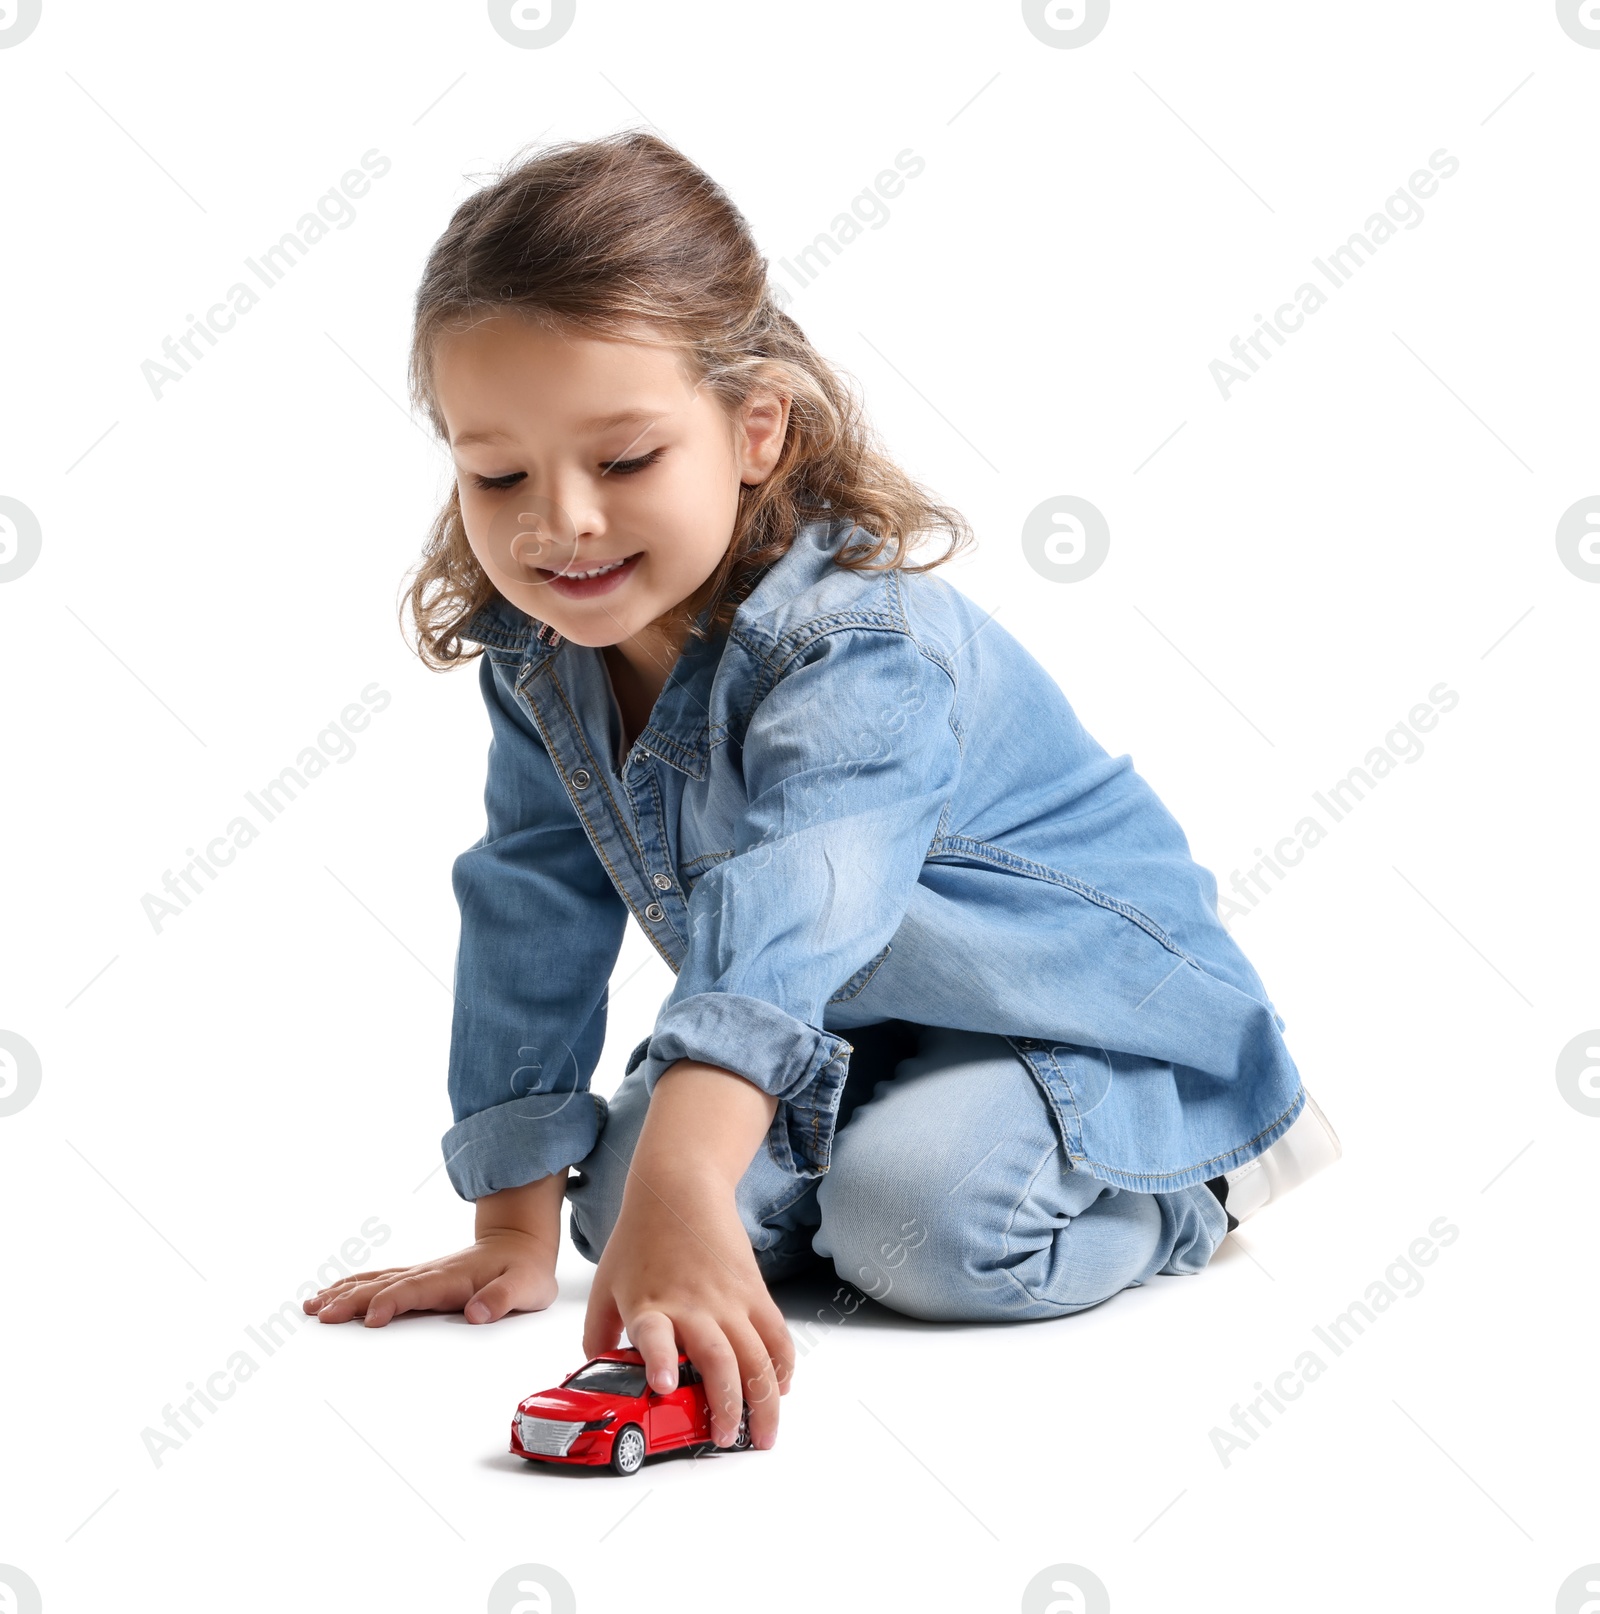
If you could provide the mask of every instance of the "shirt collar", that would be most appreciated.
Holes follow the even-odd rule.
[[[460,638],[492,648],[510,651],[522,651],[539,629],[546,626],[509,603],[496,590],[487,601],[472,613],[458,631]]]
[[[702,640],[691,633],[639,739],[640,744],[674,766],[697,777],[704,772],[712,724],[710,710],[711,684],[728,635],[725,629]],[[857,525],[852,520],[825,517],[801,524],[789,549],[760,574],[735,612],[735,622],[765,616],[804,591],[826,571]],[[524,688],[537,667],[566,648],[600,659],[598,650],[570,646],[554,627],[520,610],[497,592],[473,612],[458,631],[461,639],[522,655]],[[707,605],[696,620],[704,628],[711,610]]]

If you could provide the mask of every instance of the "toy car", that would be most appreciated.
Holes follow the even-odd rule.
[[[679,1382],[676,1389],[663,1393],[648,1389],[643,1357],[636,1348],[604,1351],[563,1380],[559,1386],[524,1398],[512,1422],[510,1452],[521,1457],[542,1462],[591,1465],[608,1464],[616,1474],[636,1474],[647,1454],[692,1446],[713,1446],[706,1392],[700,1375],[684,1353],[678,1354]],[[731,1450],[750,1449],[749,1405],[745,1403]]]

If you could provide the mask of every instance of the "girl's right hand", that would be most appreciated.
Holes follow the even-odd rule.
[[[444,1257],[409,1267],[359,1273],[325,1288],[302,1304],[305,1311],[324,1323],[340,1323],[362,1315],[367,1327],[382,1327],[399,1314],[410,1311],[463,1312],[470,1323],[493,1322],[511,1312],[546,1310],[556,1297],[555,1256],[542,1240],[509,1228],[481,1236],[471,1246]]]
[[[555,1267],[559,1247],[567,1169],[522,1186],[493,1193],[475,1201],[475,1243],[444,1258],[410,1267],[358,1273],[327,1287],[303,1303],[303,1310],[326,1323],[339,1323],[361,1314],[367,1327],[380,1327],[406,1311],[460,1311],[473,1323],[493,1322],[513,1311],[536,1311],[548,1308],[557,1295]]]

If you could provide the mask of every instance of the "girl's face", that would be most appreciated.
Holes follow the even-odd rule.
[[[635,639],[695,593],[719,565],[731,540],[741,484],[762,482],[780,458],[789,402],[766,393],[753,398],[731,419],[717,398],[694,385],[681,350],[556,331],[507,311],[439,337],[434,364],[435,394],[447,425],[467,539],[484,571],[506,599],[582,646],[604,647]]]

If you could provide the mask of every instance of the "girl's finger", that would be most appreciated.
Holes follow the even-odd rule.
[[[763,1340],[752,1322],[742,1329],[735,1327],[730,1333],[738,1361],[744,1400],[749,1404],[749,1431],[752,1444],[760,1449],[768,1449],[775,1443],[779,1418],[779,1383],[778,1376]],[[736,1411],[735,1426],[739,1415]]]
[[[679,1381],[678,1358],[679,1353],[673,1320],[660,1310],[646,1310],[628,1321],[628,1334],[633,1345],[643,1356],[647,1380],[651,1388],[665,1394],[676,1388]]]
[[[705,1388],[713,1442],[719,1446],[732,1444],[741,1418],[744,1396],[740,1361],[721,1326],[711,1317],[682,1318],[680,1326],[685,1351],[700,1373]]]
[[[429,1272],[406,1276],[379,1289],[366,1303],[365,1327],[381,1327],[400,1313],[417,1310],[456,1309],[465,1297],[462,1275]]]
[[[319,1322],[332,1323],[343,1322],[363,1312],[372,1295],[384,1286],[384,1280],[378,1280],[370,1283],[351,1287],[325,1300],[316,1315]]]
[[[502,1274],[480,1288],[468,1301],[464,1309],[464,1314],[469,1322],[477,1324],[498,1320],[512,1310],[515,1302],[515,1278]]]
[[[774,1304],[757,1306],[751,1312],[750,1320],[768,1354],[776,1378],[779,1395],[788,1393],[793,1375],[795,1356],[793,1341],[781,1310]]]
[[[622,1332],[622,1319],[609,1289],[597,1279],[592,1289],[586,1312],[582,1347],[586,1357],[591,1359],[603,1352],[617,1348]]]
[[[327,1303],[330,1297],[338,1296],[344,1291],[365,1283],[389,1279],[409,1269],[395,1268],[353,1275],[323,1287],[312,1297],[302,1302],[303,1308],[307,1313],[316,1313]]]

